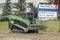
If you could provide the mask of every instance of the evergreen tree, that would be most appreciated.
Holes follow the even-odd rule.
[[[27,0],[19,0],[17,4],[16,3],[16,7],[19,11],[20,12],[26,11],[25,10],[25,1]]]
[[[29,3],[30,8],[31,6],[31,11],[35,13],[37,13],[37,8],[32,4],[34,3]]]
[[[11,4],[10,0],[6,0],[5,6],[3,8],[3,15],[6,15],[11,14]]]

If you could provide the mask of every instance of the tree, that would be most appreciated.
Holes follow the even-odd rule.
[[[19,0],[20,1],[16,4],[16,8],[20,11],[18,12],[21,12],[25,11],[25,1],[27,0]]]
[[[30,8],[31,6],[31,11],[35,13],[37,13],[37,7],[34,6],[33,3],[29,3]]]
[[[3,8],[3,15],[5,15],[8,14],[6,15],[11,14],[11,4],[10,0],[6,0],[5,6]]]
[[[34,17],[37,18],[37,7],[34,6],[33,3],[29,3],[29,5],[31,8],[31,12],[34,12]]]

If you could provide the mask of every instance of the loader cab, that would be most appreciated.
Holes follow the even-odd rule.
[[[24,18],[31,19],[31,20],[34,19],[34,13],[20,13],[17,15],[19,15]]]
[[[27,13],[26,18],[30,19],[28,20],[33,20],[34,18],[34,13]]]
[[[26,15],[30,22],[30,24],[33,24],[34,17],[34,13],[27,13],[27,15]]]
[[[20,13],[19,15],[24,18],[29,20],[31,23],[32,24],[33,19],[34,21],[34,13],[32,12],[30,13]]]

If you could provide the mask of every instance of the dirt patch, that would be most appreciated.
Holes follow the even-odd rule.
[[[0,31],[0,40],[60,40],[60,33],[54,33],[56,32],[52,33],[38,33],[40,34],[34,33],[25,34],[19,33],[13,33],[9,31]]]

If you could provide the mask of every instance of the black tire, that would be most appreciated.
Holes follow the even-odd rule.
[[[16,26],[10,23],[10,20],[9,22],[9,28],[11,32],[16,33],[14,32],[24,33],[24,30],[20,28],[19,28]],[[15,24],[19,24],[17,23],[15,22]],[[21,26],[22,26],[22,25],[21,24]],[[23,26],[24,26],[24,25],[23,24]]]
[[[29,30],[28,33],[38,33],[38,30],[36,29],[34,30]]]
[[[35,33],[38,33],[38,29],[37,30],[36,28]]]
[[[32,33],[38,33],[38,29],[34,29],[36,30],[32,30]]]

